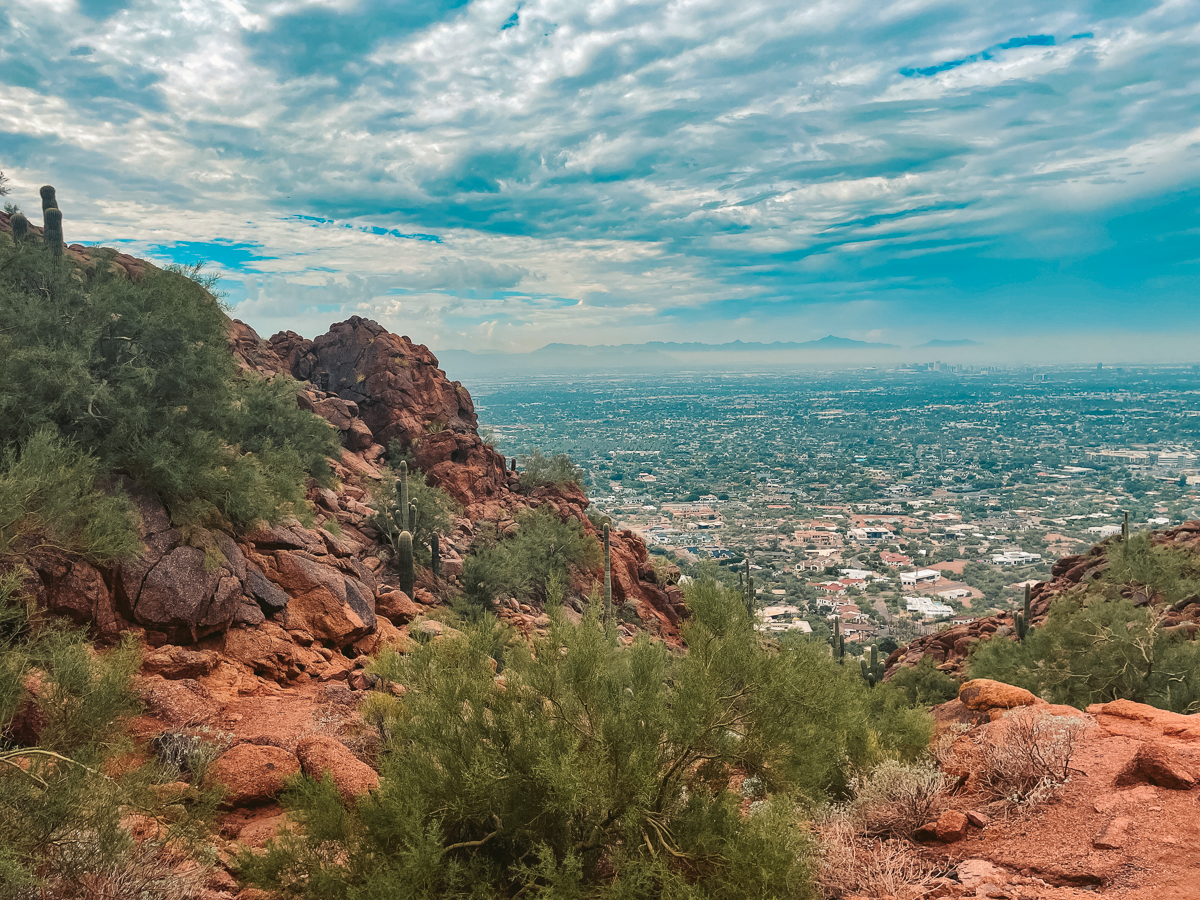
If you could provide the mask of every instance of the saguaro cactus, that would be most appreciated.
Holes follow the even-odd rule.
[[[611,621],[613,609],[612,596],[610,528],[609,523],[605,522],[603,528],[604,576],[604,612],[606,623]]]
[[[51,208],[58,208],[56,197],[56,192],[54,187],[50,185],[45,185],[41,187],[39,192],[41,197],[43,212]]]
[[[54,256],[61,256],[64,244],[62,222],[62,212],[58,209],[53,207],[45,210],[44,215],[44,242]]]
[[[441,562],[440,557],[440,540],[438,534],[434,533],[431,537],[430,543],[431,557],[431,569],[435,579],[440,577]]]
[[[1128,540],[1129,536],[1129,516],[1128,511],[1125,510],[1122,527],[1121,538],[1123,542]]]
[[[29,223],[27,217],[22,213],[17,213],[12,216],[10,221],[14,243],[18,243],[28,238],[28,233]]]
[[[410,511],[410,502],[408,482],[408,467],[406,461],[401,461],[399,467],[399,508],[400,520],[399,525],[402,531],[410,531],[413,525],[408,519]]]
[[[1023,642],[1030,629],[1031,586],[1026,585],[1025,589],[1023,613],[1017,613],[1014,619],[1017,636],[1019,641]]]
[[[840,619],[834,619],[834,629],[831,638],[832,655],[834,659],[841,664],[844,664],[845,648],[845,642],[840,630]]]
[[[415,577],[412,538],[411,533],[406,530],[399,535],[397,542],[397,567],[401,589],[410,599],[414,597]]]
[[[862,676],[871,688],[881,682],[884,672],[884,667],[880,661],[877,646],[873,645],[870,647],[869,662],[866,654],[860,661],[861,672]]]

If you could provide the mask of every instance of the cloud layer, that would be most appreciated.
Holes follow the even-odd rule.
[[[0,163],[29,209],[42,182],[57,185],[71,241],[124,242],[134,251],[172,260],[210,259],[222,272],[237,315],[261,330],[316,331],[341,315],[366,314],[436,347],[525,349],[551,341],[614,343],[644,340],[806,340],[832,332],[899,343],[1057,331],[1082,335],[1200,331],[1194,305],[1200,242],[1196,214],[1200,193],[1200,16],[1186,0],[944,2],[863,0],[754,2],[583,0],[318,0],[130,2],[119,0],[13,0],[0,15]]]

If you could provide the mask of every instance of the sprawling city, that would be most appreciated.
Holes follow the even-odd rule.
[[[1200,482],[1196,452],[1200,431],[1200,377],[1192,367],[1114,368],[1102,364],[1089,368],[946,371],[936,365],[821,373],[746,373],[484,382],[476,390],[481,421],[492,428],[497,447],[509,455],[567,452],[585,471],[594,509],[643,537],[651,549],[688,569],[707,560],[752,577],[763,630],[827,634],[836,619],[848,642],[897,641],[1008,608],[1020,600],[1025,586],[1048,577],[1050,563],[1122,532],[1159,528],[1200,516]]]

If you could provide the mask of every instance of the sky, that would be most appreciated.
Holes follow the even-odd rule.
[[[159,261],[204,262],[219,275],[233,314],[266,335],[288,329],[312,336],[352,314],[367,317],[436,349],[529,351],[550,342],[612,344],[648,341],[806,341],[830,334],[909,347],[934,339],[968,339],[1027,358],[1200,360],[1200,52],[1200,5],[1193,0],[718,2],[706,0],[268,0],[6,0],[0,7],[0,163],[25,211],[38,210],[37,186],[55,184],[69,242],[106,244]]]

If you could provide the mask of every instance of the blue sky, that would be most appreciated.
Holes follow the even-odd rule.
[[[287,328],[312,335],[351,313],[368,316],[435,348],[528,350],[549,342],[806,340],[830,334],[909,345],[935,338],[970,338],[1031,356],[1119,354],[1189,360],[1200,356],[1196,295],[1200,272],[1200,5],[1179,0],[730,2],[553,2],[549,0],[187,0],[173,3],[102,0],[10,0],[0,11],[0,166],[15,184],[14,199],[31,210],[40,183],[56,184],[69,240],[108,243],[155,259],[212,260],[237,315],[265,333]]]

